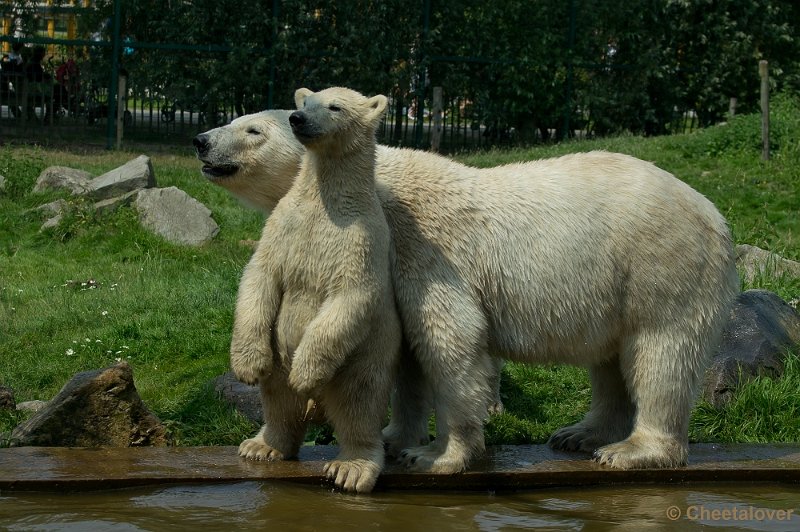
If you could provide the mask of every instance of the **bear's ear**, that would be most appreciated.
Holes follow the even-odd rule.
[[[377,95],[367,100],[367,105],[371,108],[368,114],[368,118],[371,120],[380,119],[385,111],[388,104],[388,100],[386,96],[382,95]]]
[[[306,98],[314,92],[306,88],[300,88],[296,90],[294,97],[296,108],[298,109],[302,109],[304,105]]]

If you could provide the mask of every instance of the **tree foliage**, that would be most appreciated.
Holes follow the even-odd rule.
[[[747,110],[758,105],[757,60],[770,60],[772,81],[779,89],[800,90],[800,9],[794,0],[631,0],[623,3],[598,0],[420,0],[170,0],[122,0],[121,34],[128,46],[120,61],[138,85],[186,104],[213,107],[217,101],[234,99],[238,113],[249,112],[268,106],[291,107],[293,90],[304,85],[313,89],[342,84],[367,93],[383,92],[406,100],[416,91],[442,85],[446,95],[464,97],[480,109],[479,121],[514,127],[521,135],[566,133],[565,127],[587,129],[601,135],[621,131],[648,134],[664,134],[685,110],[694,110],[703,126],[722,119],[732,96]],[[115,0],[94,0],[79,21],[83,33],[109,40]],[[38,4],[29,0],[11,1],[29,22]],[[168,43],[209,47],[203,50],[161,50],[147,44]],[[110,48],[96,51],[96,64],[110,64]]]

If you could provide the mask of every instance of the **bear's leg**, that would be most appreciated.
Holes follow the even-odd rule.
[[[428,421],[433,405],[433,394],[425,375],[415,357],[410,353],[405,353],[401,360],[396,389],[392,395],[392,413],[390,423],[382,432],[387,456],[398,457],[403,449],[427,445],[430,440],[428,428]],[[501,373],[505,363],[503,359],[492,357],[490,373],[487,377],[491,391],[491,397],[487,411],[489,415],[502,413],[504,409],[500,392]]]
[[[303,441],[306,431],[307,422],[305,418],[308,402],[289,387],[287,373],[276,371],[260,381],[261,399],[265,423],[257,435],[242,442],[239,447],[239,455],[248,459],[261,460],[279,460],[295,458]]]
[[[633,429],[630,435],[624,440],[601,447],[595,451],[595,459],[600,463],[623,469],[676,467],[686,464],[688,453],[688,424],[696,387],[702,372],[706,342],[699,338],[682,337],[672,330],[671,334],[639,333],[628,349],[623,348],[620,357],[622,372],[632,400],[636,407]]]
[[[618,357],[614,356],[610,361],[590,367],[589,371],[592,393],[590,410],[582,421],[573,425],[562,427],[551,436],[548,443],[552,448],[571,451],[593,452],[600,447],[626,438],[631,433],[635,408],[628,393],[627,387],[620,370]]]
[[[333,426],[340,450],[336,458],[325,465],[323,471],[327,478],[333,480],[335,485],[343,490],[366,494],[372,490],[384,465],[385,457],[383,441],[381,437],[381,428],[385,420],[393,376],[391,368],[371,367],[365,364],[360,367],[352,367],[336,376],[331,383],[322,389],[322,401],[325,406],[327,416]]]
[[[396,387],[392,394],[390,423],[383,429],[382,434],[387,456],[397,457],[403,449],[415,446],[426,445],[429,441],[428,420],[433,407],[432,391],[423,371],[415,356],[404,346],[399,365]]]
[[[428,286],[428,294],[418,299],[423,302],[418,312],[408,313],[415,316],[407,330],[409,334],[416,334],[419,343],[415,353],[433,389],[438,439],[426,446],[407,449],[402,452],[400,459],[412,470],[451,474],[465,470],[470,460],[484,452],[483,424],[491,397],[490,376],[497,374],[493,359],[487,355],[487,326],[479,305],[472,304],[455,289],[436,293]],[[438,289],[447,288],[443,285],[436,285]]]

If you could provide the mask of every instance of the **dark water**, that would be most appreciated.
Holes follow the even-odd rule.
[[[507,493],[409,492],[395,491],[364,496],[352,496],[322,488],[279,483],[240,482],[235,484],[187,485],[72,494],[0,492],[0,530],[21,531],[117,531],[204,530],[337,531],[341,530],[424,531],[475,530],[488,531],[536,529],[547,530],[739,530],[800,531],[800,486],[774,485],[743,485],[649,486],[569,490],[547,490]]]

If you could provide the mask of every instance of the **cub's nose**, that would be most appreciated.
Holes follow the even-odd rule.
[[[295,111],[290,115],[289,120],[292,128],[296,128],[301,126],[306,123],[306,116],[300,111]]]
[[[203,133],[196,136],[193,140],[193,144],[195,148],[198,155],[203,155],[207,153],[209,149],[209,135]]]

